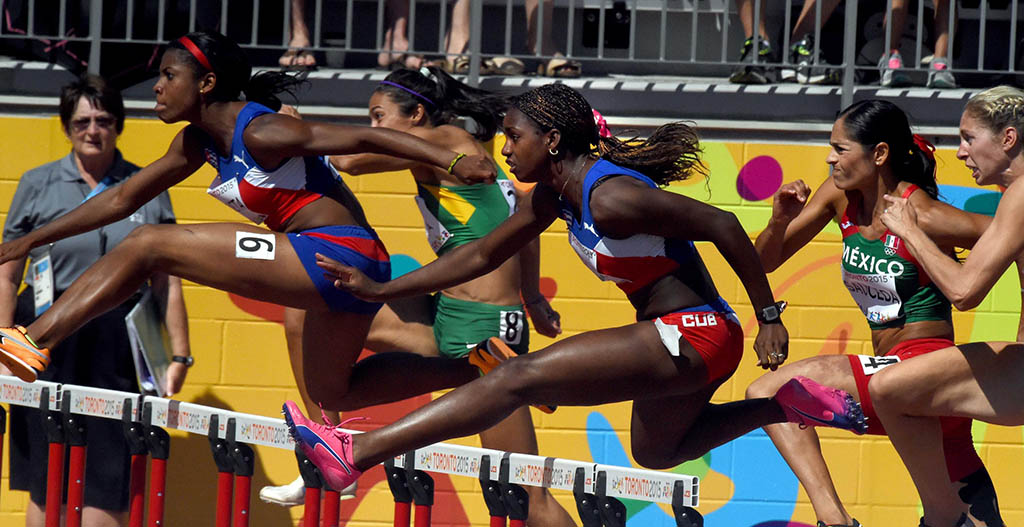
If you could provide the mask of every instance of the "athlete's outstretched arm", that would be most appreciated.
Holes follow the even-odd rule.
[[[32,248],[95,229],[127,217],[140,207],[197,170],[203,162],[202,150],[195,135],[198,131],[189,126],[177,134],[165,155],[144,168],[121,184],[99,194],[57,219],[22,237],[0,245],[0,263],[24,257]]]
[[[946,255],[922,229],[918,221],[915,206],[906,199],[884,196],[889,203],[882,218],[887,227],[902,239],[930,276],[958,310],[966,310],[977,306],[989,292],[999,278],[1024,250],[1024,237],[1019,234],[1024,231],[1024,185],[1011,185],[1004,194],[989,228],[983,233],[962,265]]]
[[[776,302],[759,258],[745,231],[734,214],[681,195],[649,187],[631,178],[611,178],[591,195],[591,209],[595,222],[606,235],[619,238],[638,233],[647,233],[673,239],[712,242],[730,265],[744,286],[756,313]],[[781,323],[761,324],[754,346],[760,367],[776,369],[784,360],[788,352],[788,333]]]
[[[759,234],[755,242],[755,248],[766,272],[772,272],[813,239],[837,214],[838,204],[846,202],[844,193],[835,186],[831,178],[827,178],[811,196],[808,186],[801,180],[788,183],[780,188],[774,196],[772,215],[764,230]]]
[[[433,292],[462,283],[485,274],[495,269],[541,233],[555,220],[558,214],[558,195],[547,186],[537,186],[518,211],[485,236],[470,243],[457,247],[424,267],[388,282],[381,283],[371,280],[358,270],[317,254],[318,265],[333,279],[336,287],[349,291],[356,296],[369,301],[383,301]]]
[[[268,114],[254,119],[244,133],[245,144],[256,160],[263,166],[277,167],[285,158],[313,155],[337,155],[367,153],[387,154],[448,170],[459,154],[407,133],[376,127],[337,125],[299,120],[286,115]],[[490,157],[483,155],[471,155],[459,160],[454,164],[453,173],[463,181],[493,181],[496,177],[496,167]]]
[[[560,315],[550,304],[547,299],[540,291],[540,237],[538,236],[525,245],[519,252],[520,274],[520,290],[523,302],[533,324],[533,328],[541,335],[553,338],[561,333]],[[530,198],[530,194],[521,190],[517,186],[516,191],[518,206],[523,206],[524,202]]]

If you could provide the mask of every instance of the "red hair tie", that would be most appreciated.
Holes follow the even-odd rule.
[[[182,36],[177,41],[182,44],[199,63],[209,71],[214,71],[209,61],[203,52],[186,36]]]
[[[934,161],[934,153],[936,149],[935,146],[923,137],[917,134],[913,134],[913,141],[919,148],[930,160]]]
[[[598,133],[601,138],[607,138],[612,137],[612,134],[608,128],[607,123],[605,119],[601,113],[595,109],[593,109],[593,114],[596,126],[598,127]]]

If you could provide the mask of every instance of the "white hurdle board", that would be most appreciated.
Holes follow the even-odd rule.
[[[583,468],[583,490],[595,494],[602,492],[609,497],[671,504],[675,486],[680,481],[683,486],[683,506],[696,507],[699,502],[699,479],[695,476],[516,453],[444,443],[437,443],[414,451],[414,470],[478,478],[484,455],[490,457],[490,479],[497,482],[502,459],[508,459],[510,484],[574,491],[577,469]],[[284,420],[232,411],[169,399],[118,391],[41,381],[27,383],[10,376],[0,376],[0,403],[39,408],[43,387],[48,389],[48,409],[60,412],[63,399],[68,396],[70,412],[74,414],[121,420],[126,399],[131,401],[131,420],[143,423],[145,404],[150,406],[148,425],[208,436],[212,416],[218,416],[218,437],[226,438],[229,419],[235,419],[235,442],[292,450],[295,446]],[[403,454],[394,459],[395,467],[404,467],[406,458]],[[598,489],[598,476],[603,473],[606,480],[605,489]]]

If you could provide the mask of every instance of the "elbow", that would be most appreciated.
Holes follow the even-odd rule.
[[[961,295],[953,295],[950,299],[953,306],[960,311],[968,311],[978,306],[984,298],[985,295],[979,294],[965,294]]]
[[[336,170],[352,176],[361,175],[364,173],[349,156],[331,156],[330,162]]]

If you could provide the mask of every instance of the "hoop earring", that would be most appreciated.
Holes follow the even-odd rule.
[[[552,156],[557,156],[559,153],[560,152],[556,149],[549,148],[548,151],[548,153]]]

